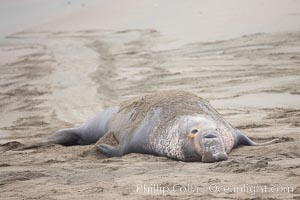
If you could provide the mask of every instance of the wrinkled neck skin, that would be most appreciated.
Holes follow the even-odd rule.
[[[160,123],[154,130],[150,132],[148,140],[147,151],[160,156],[165,156],[176,160],[187,161],[201,161],[201,157],[197,154],[195,148],[188,139],[187,136],[188,132],[187,131],[188,117],[178,117],[172,121]]]

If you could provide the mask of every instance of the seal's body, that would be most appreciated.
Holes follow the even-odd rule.
[[[239,145],[262,145],[274,143],[274,140],[266,143],[258,144],[252,141],[242,133],[233,127],[221,117],[219,113],[205,100],[189,92],[177,91],[165,91],[126,101],[115,107],[108,108],[95,117],[78,127],[59,130],[52,136],[40,144],[43,145],[51,144],[74,145],[83,145],[96,143],[102,137],[106,134],[112,134],[117,141],[119,145],[114,147],[106,144],[96,144],[98,149],[105,155],[109,157],[120,156],[130,153],[142,153],[163,156],[184,161],[191,161],[214,162],[226,160],[230,151]]]

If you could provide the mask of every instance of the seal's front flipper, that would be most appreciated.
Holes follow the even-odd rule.
[[[108,157],[119,157],[123,155],[121,152],[120,146],[119,143],[115,137],[113,132],[109,131],[103,136],[103,137],[99,139],[97,143],[95,145],[97,150],[98,150],[103,154]]]
[[[122,156],[122,155],[119,148],[114,147],[106,144],[98,144],[100,145],[96,145],[96,148],[103,154],[108,157],[118,157]]]
[[[278,139],[274,139],[270,141],[262,143],[257,143],[253,141],[248,137],[240,131],[238,130],[236,130],[235,134],[236,136],[235,143],[234,147],[236,147],[240,145],[255,146],[260,146],[272,144],[280,142],[280,140]]]

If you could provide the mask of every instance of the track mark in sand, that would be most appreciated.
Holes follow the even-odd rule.
[[[110,50],[110,46],[104,42],[100,41],[95,41],[91,44],[87,46],[93,49],[97,52],[99,59],[99,65],[95,73],[91,74],[90,76],[96,83],[97,81],[97,90],[98,92],[101,96],[102,103],[104,108],[110,107],[113,103],[112,103],[117,97],[116,92],[117,86],[115,78],[117,76],[116,72],[115,59],[111,53]]]
[[[19,142],[13,141],[12,142],[8,142],[4,144],[0,144],[0,153],[10,150],[18,148],[23,146],[24,145]]]
[[[237,129],[247,129],[258,128],[262,128],[272,126],[264,123],[260,124],[253,123],[255,124],[248,124],[244,125],[236,126]]]
[[[300,127],[300,110],[296,109],[291,109],[275,108],[277,109],[272,109],[272,111],[268,116],[267,118],[270,119],[272,119],[276,121],[276,123],[281,124],[288,124],[292,127]]]
[[[14,62],[10,62],[0,66],[3,73],[0,74],[0,100],[1,98],[0,104],[1,118],[7,120],[0,128],[1,130],[18,132],[24,130],[30,131],[31,130],[36,130],[36,127],[40,127],[44,128],[47,127],[47,120],[45,116],[41,116],[39,112],[48,110],[49,109],[42,104],[46,101],[45,95],[49,95],[51,92],[47,83],[41,80],[45,79],[51,72],[51,64],[53,60],[52,56],[47,51],[43,45],[36,44],[34,45],[30,44],[28,50],[28,44],[16,45],[17,50],[16,55],[21,51],[19,55]],[[23,52],[24,48],[27,51]]]
[[[93,93],[93,90],[85,90],[81,88],[87,87],[91,88],[88,82],[83,78],[88,76],[82,72],[93,67],[86,66],[77,61],[81,61],[84,59],[79,59],[73,51],[80,52],[81,56],[89,55],[89,52],[85,50],[83,39],[79,39],[75,42],[65,35],[70,34],[70,37],[76,37],[81,36],[71,33],[63,33],[59,34],[48,32],[22,32],[10,37],[7,45],[1,46],[1,53],[16,58],[0,65],[2,73],[0,75],[0,117],[4,119],[4,123],[0,126],[0,130],[9,136],[28,137],[28,134],[35,133],[35,135],[40,134],[49,134],[59,126],[68,124],[60,120],[64,118],[57,114],[65,113],[69,113],[79,106],[72,101],[73,95],[85,97],[84,103],[89,102],[95,105],[96,101],[90,101],[89,93]],[[68,98],[68,95],[72,97],[66,104],[63,98]],[[77,91],[84,91],[88,94],[82,95]],[[87,65],[94,61],[88,60]],[[79,116],[78,114],[73,116]]]
[[[216,172],[224,172],[229,173],[227,172],[239,173],[243,173],[249,171],[263,171],[267,170],[265,169],[268,165],[268,162],[265,160],[253,160],[255,161],[246,160],[238,159],[240,160],[234,159],[235,160],[223,161],[225,162],[215,163],[213,164],[208,168]]]
[[[300,50],[300,33],[289,33],[287,38],[285,34],[259,34],[242,37],[224,41],[205,43],[198,43],[186,45],[177,49],[159,50],[154,48],[162,42],[167,43],[159,33],[156,33],[139,30],[129,30],[116,32],[105,35],[99,39],[96,37],[92,38],[97,42],[93,43],[94,47],[99,54],[101,66],[93,77],[99,83],[100,93],[107,94],[106,101],[107,106],[117,103],[132,96],[148,93],[159,90],[170,89],[179,89],[188,90],[197,93],[203,97],[209,99],[218,99],[222,100],[227,98],[238,97],[245,95],[250,95],[254,92],[277,93],[283,93],[298,94],[300,90],[299,83],[300,65],[298,57]],[[112,100],[111,97],[114,97],[119,100]],[[277,81],[281,78],[284,83]]]
[[[250,138],[256,142],[261,143],[273,140],[274,139],[278,139],[278,142],[276,143],[288,142],[295,141],[295,139],[290,137],[252,137]]]
[[[43,177],[47,177],[48,175],[45,174],[40,172],[34,171],[21,171],[19,172],[8,172],[0,174],[0,185],[3,185],[12,183],[16,181],[23,181],[35,179]]]
[[[159,34],[150,30],[128,30],[126,31],[118,31],[107,34],[100,38],[92,38],[93,41],[89,46],[97,52],[99,56],[99,65],[97,70],[91,77],[98,83],[98,91],[105,106],[106,107],[119,103],[121,99],[129,98],[132,94],[136,95],[154,91],[157,89],[150,84],[156,80],[155,75],[161,74],[165,71],[157,65],[163,60],[150,49],[156,45]]]

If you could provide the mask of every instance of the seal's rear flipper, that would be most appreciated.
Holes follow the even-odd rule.
[[[274,139],[270,141],[262,143],[257,143],[253,141],[247,136],[240,131],[238,130],[237,129],[235,133],[236,137],[235,143],[234,147],[236,147],[240,145],[255,146],[260,146],[272,144],[280,142],[280,140],[278,139]]]
[[[80,135],[80,129],[76,127],[77,128],[68,128],[59,130],[53,134],[53,135],[48,138],[47,142],[50,144],[58,144],[66,146],[79,145]]]
[[[54,133],[54,134],[44,141],[38,142],[39,143],[28,144],[21,147],[14,149],[17,150],[23,150],[40,147],[44,146],[48,146],[54,144],[58,144],[66,146],[77,145],[80,138],[78,134],[78,128],[68,128],[66,129],[62,129]]]

